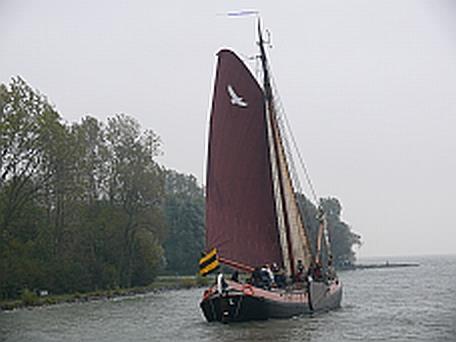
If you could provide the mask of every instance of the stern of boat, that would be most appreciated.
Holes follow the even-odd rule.
[[[339,280],[335,280],[328,284],[321,282],[312,282],[310,285],[310,294],[312,309],[312,311],[316,312],[321,311],[326,311],[340,307],[342,298],[342,284]]]

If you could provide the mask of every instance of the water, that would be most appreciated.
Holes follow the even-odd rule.
[[[344,296],[341,309],[311,317],[298,317],[293,319],[225,325],[217,323],[208,324],[204,320],[197,306],[203,289],[181,290],[113,300],[74,304],[66,304],[0,313],[0,341],[159,341],[350,341],[456,341],[456,256],[403,259],[399,261],[420,262],[420,267],[389,269],[375,269],[341,272],[340,276],[344,284]]]

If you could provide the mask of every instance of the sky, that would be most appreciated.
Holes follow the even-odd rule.
[[[144,128],[152,129],[161,136],[163,155],[159,158],[162,164],[181,172],[194,174],[204,185],[209,106],[212,94],[216,52],[222,48],[231,48],[244,58],[253,73],[258,65],[249,58],[257,53],[254,17],[231,18],[223,14],[231,11],[253,9],[260,11],[264,26],[270,31],[272,46],[268,51],[273,74],[288,118],[318,195],[338,197],[343,207],[343,217],[362,238],[363,245],[358,252],[360,257],[442,254],[456,253],[455,195],[456,187],[456,2],[449,0],[412,0],[236,1],[205,0],[201,1],[118,1],[0,0],[0,83],[7,83],[18,74],[47,97],[68,123],[78,121],[87,114],[103,120],[118,113],[126,113],[136,118]]]

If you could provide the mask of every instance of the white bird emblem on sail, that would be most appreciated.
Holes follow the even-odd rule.
[[[236,94],[236,93],[231,85],[228,85],[227,88],[228,93],[231,99],[231,104],[236,105],[242,107],[247,107],[247,102],[245,102],[243,98]]]

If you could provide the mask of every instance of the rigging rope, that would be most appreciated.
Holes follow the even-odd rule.
[[[274,77],[272,76],[271,67],[264,57],[263,60],[264,64],[263,66],[265,74],[268,70],[269,88],[271,92],[270,95],[275,103],[277,117],[277,121],[279,125],[279,132],[282,131],[282,140],[285,146],[285,152],[288,156],[289,170],[292,169],[292,184],[294,180],[295,191],[297,190],[301,192],[299,179],[294,164],[293,154],[289,146],[286,130],[291,138],[293,146],[307,183],[319,212],[321,211],[323,217],[319,217],[320,224],[323,224],[323,241],[326,247],[328,259],[328,267],[329,265],[329,260],[332,264],[332,256],[327,223],[321,204],[321,201],[319,201],[307,167],[301,154],[289,121],[285,113],[284,107],[278,92]],[[260,44],[264,44],[261,36],[261,31],[260,33]],[[283,127],[283,121],[285,121],[285,127]],[[264,55],[264,50],[261,51]]]
[[[282,102],[278,92],[274,77],[273,78],[272,73],[270,73],[270,78],[272,81],[272,88],[273,88],[276,100],[279,105],[281,117],[284,119],[286,127],[292,142],[295,151],[298,157],[298,160],[303,172],[304,172],[305,178],[311,192],[314,201],[317,206],[319,206],[319,203],[317,195],[309,173],[303,158],[301,154],[299,149],[288,119],[284,110]]]
[[[277,87],[269,65],[268,66],[269,72],[274,98],[277,104],[277,113],[281,115],[279,122],[281,124],[283,118],[284,123],[285,121],[286,128],[291,139],[295,152],[298,157],[298,160],[304,174],[312,196],[316,206],[321,210],[323,210],[319,201],[312,181],[307,167],[301,154],[297,143],[295,138],[289,121],[284,109],[284,107],[277,89]],[[328,255],[328,257],[332,259],[331,246],[327,227],[327,223],[325,222],[323,232],[323,239]],[[291,150],[289,154],[289,161],[290,165],[294,169],[294,162]],[[287,135],[283,134],[284,139],[286,147],[289,149],[289,145]],[[299,178],[295,175],[296,179],[294,181],[299,191]],[[293,170],[295,174],[297,172]]]

